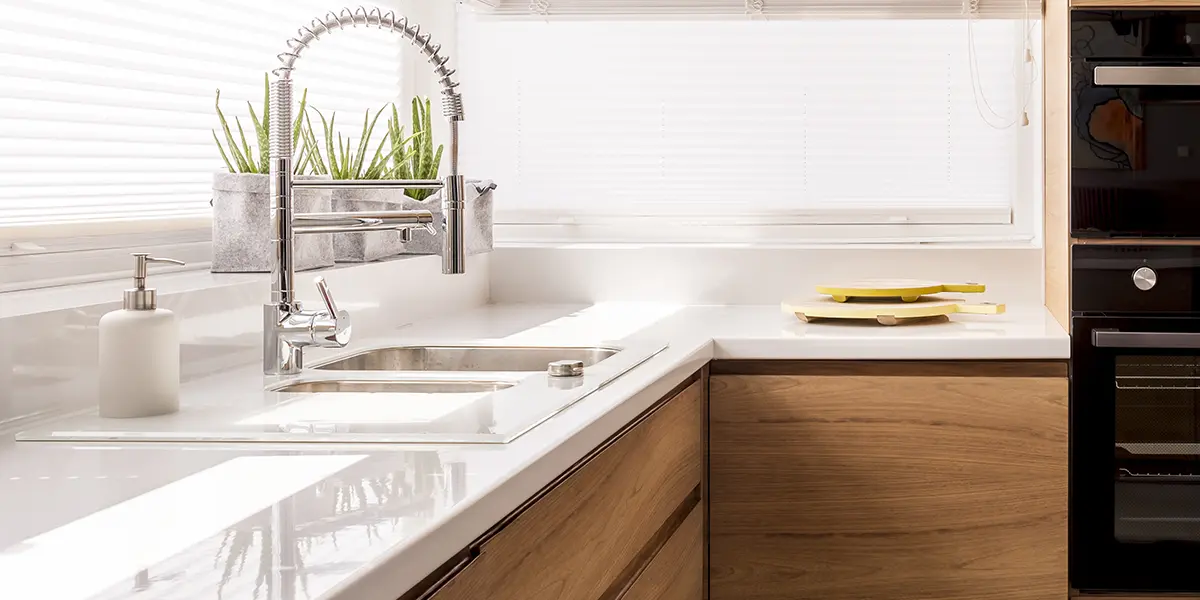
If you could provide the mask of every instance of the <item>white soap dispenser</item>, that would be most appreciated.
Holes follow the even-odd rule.
[[[152,257],[144,253],[135,253],[134,288],[124,291],[123,309],[107,313],[99,321],[99,416],[114,418],[133,418],[169,414],[179,410],[180,352],[178,324],[172,311],[157,308],[156,289],[145,287],[148,263],[157,262],[184,265],[180,261]]]

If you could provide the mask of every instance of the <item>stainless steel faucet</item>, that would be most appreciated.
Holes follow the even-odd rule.
[[[339,310],[323,277],[315,280],[325,305],[325,311],[304,311],[295,296],[294,236],[303,234],[401,230],[408,236],[414,227],[434,227],[432,212],[425,210],[388,211],[369,213],[294,213],[293,189],[375,188],[436,189],[443,190],[443,274],[460,274],[465,271],[464,214],[465,179],[458,172],[458,123],[463,120],[462,97],[456,90],[455,71],[446,67],[449,58],[441,55],[441,45],[431,43],[430,35],[420,33],[420,27],[390,11],[360,6],[356,9],[344,8],[338,13],[330,12],[300,28],[296,36],[288,41],[288,51],[277,55],[282,65],[273,71],[274,77],[270,87],[270,191],[272,199],[272,230],[275,250],[271,302],[264,306],[264,372],[269,375],[296,374],[303,368],[303,347],[345,347],[351,338],[350,314]],[[359,25],[392,31],[405,37],[426,56],[441,87],[443,113],[450,123],[449,174],[444,180],[375,181],[371,180],[292,180],[292,72],[303,51],[323,35]]]

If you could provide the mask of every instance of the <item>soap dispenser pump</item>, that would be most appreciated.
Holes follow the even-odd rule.
[[[99,323],[99,416],[114,418],[133,418],[169,414],[179,410],[180,352],[178,324],[172,311],[158,308],[156,289],[146,287],[147,269],[149,263],[185,264],[177,260],[152,257],[145,253],[135,253],[134,287],[124,291],[123,309],[104,314]]]

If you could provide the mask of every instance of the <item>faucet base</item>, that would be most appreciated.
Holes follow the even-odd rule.
[[[303,357],[302,348],[292,344],[285,339],[284,331],[288,326],[284,323],[292,316],[281,309],[279,304],[264,304],[263,309],[263,330],[265,334],[263,342],[264,374],[276,376],[281,375],[292,375],[300,373],[303,367]]]

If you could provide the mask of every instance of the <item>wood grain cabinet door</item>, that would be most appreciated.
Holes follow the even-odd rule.
[[[703,554],[704,550],[703,529],[703,507],[696,506],[622,597],[621,600],[701,600],[703,596]]]
[[[656,538],[675,516],[697,504],[702,474],[702,387],[697,382],[676,396],[569,476],[481,545],[478,556],[431,597],[437,600],[594,600],[616,598],[642,570],[637,562],[649,560],[648,549],[657,549]]]
[[[835,369],[834,375],[719,375],[712,378],[710,413],[710,582],[712,600],[1058,600],[1066,597],[1067,379],[1062,376],[1019,376],[1020,369],[990,371],[998,376],[905,375],[902,368],[876,371],[868,362],[859,367]]]

